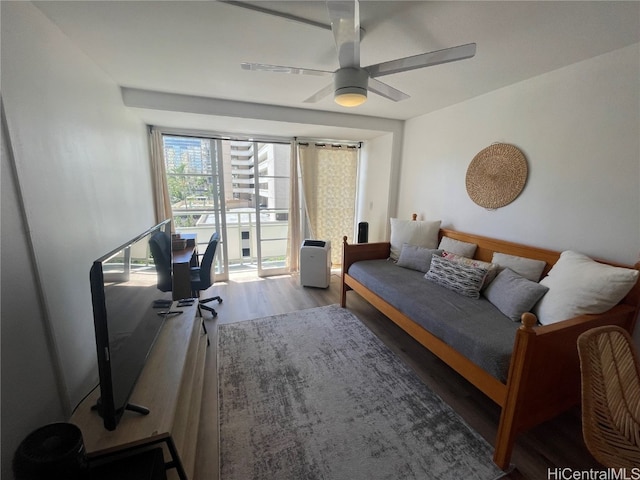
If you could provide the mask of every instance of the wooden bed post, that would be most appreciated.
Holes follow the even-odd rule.
[[[493,459],[497,466],[504,470],[508,468],[519,425],[520,405],[520,400],[524,390],[523,386],[527,384],[527,379],[531,363],[531,357],[529,348],[531,340],[535,335],[533,328],[537,322],[537,318],[534,314],[527,312],[522,315],[522,326],[517,330],[507,383],[507,396],[501,414],[496,440],[494,455]]]

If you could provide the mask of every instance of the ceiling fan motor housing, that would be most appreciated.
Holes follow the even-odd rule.
[[[366,98],[367,94],[368,80],[369,76],[367,71],[361,68],[349,67],[339,69],[335,73],[334,78],[335,96],[337,97],[341,95],[350,94],[362,95]]]

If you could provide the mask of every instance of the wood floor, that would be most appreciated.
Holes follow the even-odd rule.
[[[205,311],[205,322],[211,338],[211,345],[207,354],[206,375],[203,400],[203,413],[201,417],[195,480],[217,480],[219,468],[218,441],[216,350],[218,325],[320,306],[339,303],[340,277],[332,274],[330,288],[322,289],[300,287],[298,276],[284,276],[259,279],[243,278],[215,284],[211,290],[202,294],[220,295],[224,300],[222,304],[213,303],[219,314],[216,320]],[[459,414],[464,420],[493,446],[499,418],[499,409],[494,403],[358,296],[355,292],[349,292],[347,304],[349,309],[401,358],[412,367],[423,381]],[[579,409],[575,409],[529,431],[519,437],[512,458],[515,469],[506,478],[514,480],[537,480],[557,477],[549,476],[549,469],[564,468],[581,471],[602,468],[589,454],[582,439]]]

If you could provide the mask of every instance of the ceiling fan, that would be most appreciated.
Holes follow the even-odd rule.
[[[327,0],[327,4],[331,26],[338,54],[339,68],[333,72],[329,71],[255,63],[241,63],[242,68],[246,70],[321,76],[333,76],[333,82],[305,100],[306,103],[315,103],[333,92],[335,102],[346,107],[358,106],[367,101],[367,92],[372,92],[396,102],[407,99],[408,95],[378,80],[377,77],[470,58],[476,54],[476,43],[471,43],[362,67],[360,63],[360,35],[359,4],[358,0],[348,1]]]

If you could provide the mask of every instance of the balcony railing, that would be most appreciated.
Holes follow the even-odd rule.
[[[259,261],[258,254],[258,229],[256,213],[254,209],[240,209],[226,212],[226,242],[229,270],[234,271],[256,269]],[[288,239],[288,209],[262,209],[260,213],[260,231],[262,268],[269,268],[285,267],[286,262]],[[202,210],[198,212],[189,212],[189,216],[198,215],[199,219],[194,226],[176,226],[176,233],[193,233],[197,234],[198,251],[202,255],[211,236],[217,229],[216,219],[221,213],[210,210]],[[174,217],[178,216],[174,209]],[[222,229],[221,221],[219,223]]]

